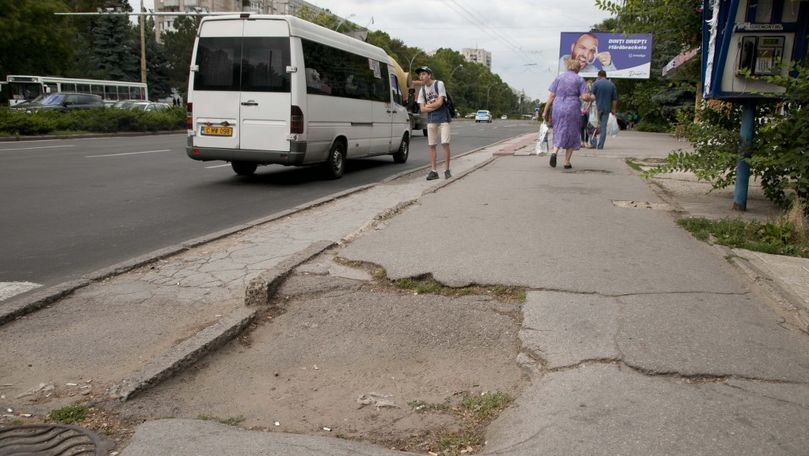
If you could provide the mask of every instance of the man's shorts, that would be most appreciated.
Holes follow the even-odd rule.
[[[435,123],[427,123],[428,143],[429,146],[434,146],[438,144],[438,140],[439,128],[440,130],[440,144],[450,144],[450,124],[447,122],[439,124]]]

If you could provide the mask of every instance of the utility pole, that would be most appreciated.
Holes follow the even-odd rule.
[[[146,63],[145,40],[145,15],[139,15],[140,37],[140,62],[141,82],[145,83],[147,82],[146,69]],[[139,12],[144,14],[143,0],[140,0],[140,8]]]

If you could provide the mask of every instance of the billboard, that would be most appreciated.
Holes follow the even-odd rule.
[[[562,32],[560,42],[559,65],[559,74],[566,70],[564,61],[572,57],[579,60],[583,66],[579,76],[596,78],[598,71],[602,69],[606,71],[609,78],[646,79],[650,78],[652,46],[652,34],[635,34],[627,35],[619,33],[579,32]]]

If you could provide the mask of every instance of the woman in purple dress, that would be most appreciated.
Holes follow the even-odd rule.
[[[555,168],[559,149],[564,148],[565,152],[564,168],[568,169],[572,168],[570,161],[574,150],[580,149],[581,145],[581,101],[588,101],[593,99],[589,93],[585,82],[578,74],[580,67],[578,60],[568,59],[564,62],[568,70],[556,77],[549,88],[550,93],[543,112],[543,117],[546,122],[550,120],[553,133],[553,151],[550,157],[550,166]]]

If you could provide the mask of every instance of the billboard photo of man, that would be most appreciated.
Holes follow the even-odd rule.
[[[578,61],[582,68],[579,75],[585,78],[595,78],[598,72],[602,70],[609,72],[611,78],[649,79],[651,67],[652,39],[652,34],[630,34],[595,32],[562,32],[560,38],[559,67],[559,74],[566,70],[565,61],[569,59]]]
[[[570,45],[570,54],[563,55],[560,59],[559,66],[559,73],[565,71],[565,66],[564,61],[571,58],[579,61],[582,73],[596,73],[602,69],[608,71],[615,70],[610,52],[608,51],[599,52],[599,39],[592,33],[583,33]]]

